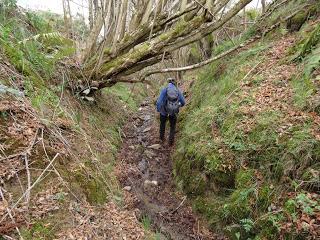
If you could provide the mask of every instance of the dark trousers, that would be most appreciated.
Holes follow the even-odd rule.
[[[174,115],[175,116],[164,116],[160,114],[160,139],[163,140],[164,140],[166,124],[167,119],[169,119],[170,127],[169,140],[169,144],[173,144],[174,140],[175,130],[177,119],[178,118]]]

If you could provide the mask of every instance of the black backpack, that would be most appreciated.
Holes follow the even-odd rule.
[[[178,89],[174,86],[174,87],[167,88],[167,97],[166,106],[165,108],[167,113],[172,116],[178,113],[179,111],[179,106],[180,108],[179,101],[179,93]]]

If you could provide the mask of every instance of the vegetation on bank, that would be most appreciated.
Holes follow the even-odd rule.
[[[122,204],[122,192],[114,174],[114,168],[117,151],[121,143],[122,133],[121,128],[132,112],[137,110],[139,103],[146,96],[146,88],[141,84],[118,84],[112,88],[101,91],[98,98],[93,102],[89,102],[78,99],[73,95],[68,83],[76,80],[69,68],[69,58],[75,54],[75,42],[59,33],[61,25],[61,17],[46,12],[28,12],[17,9],[16,2],[7,0],[0,3],[0,73],[1,101],[6,100],[11,101],[13,106],[17,103],[25,104],[22,109],[35,109],[34,116],[39,122],[37,133],[34,128],[30,129],[31,133],[38,139],[30,151],[30,160],[33,168],[44,169],[57,152],[61,159],[54,164],[56,169],[62,178],[53,173],[47,176],[43,182],[32,189],[30,207],[35,210],[38,206],[38,195],[49,189],[59,191],[52,196],[46,196],[54,199],[57,208],[53,210],[44,209],[41,217],[36,219],[32,218],[28,219],[29,227],[21,227],[21,236],[25,239],[55,239],[56,234],[62,232],[68,228],[68,224],[64,224],[70,216],[71,212],[65,211],[73,201],[83,201],[93,206],[105,204],[110,201]],[[29,120],[24,118],[23,112],[13,110],[9,108],[0,109],[1,136],[26,148],[30,143],[21,137],[16,139],[6,129],[18,125],[27,126]],[[9,205],[17,200],[23,193],[19,187],[21,179],[6,182],[6,188],[12,196]],[[13,88],[24,94],[26,98],[22,98],[2,91],[3,86],[9,89]],[[79,27],[74,29],[80,37],[86,34],[85,24],[78,18]],[[40,176],[38,171],[30,170],[32,183]],[[10,149],[9,155],[19,152],[20,148]],[[23,186],[26,180],[22,176]],[[3,147],[7,147],[5,141]]]
[[[317,6],[312,6],[309,10],[298,15],[287,23],[276,33],[236,55],[212,64],[202,71],[190,89],[191,101],[182,115],[182,129],[174,158],[177,183],[192,198],[195,209],[206,217],[212,228],[222,228],[232,239],[266,239],[283,237],[291,239],[302,239],[318,235],[314,226],[319,223],[319,158],[320,154],[319,121],[320,108],[319,97],[319,35],[319,21],[313,16],[317,14]],[[83,201],[91,206],[100,206],[111,200],[122,205],[122,193],[114,174],[114,165],[118,148],[122,140],[121,127],[147,92],[142,84],[131,85],[117,84],[112,88],[101,91],[94,102],[87,102],[73,97],[67,83],[78,80],[66,66],[74,63],[68,59],[75,53],[75,42],[59,34],[61,18],[53,14],[16,11],[15,0],[6,0],[0,3],[0,83],[19,90],[27,96],[23,101],[30,102],[39,124],[37,143],[29,154],[36,169],[44,169],[57,152],[62,151],[63,158],[54,165],[65,182],[55,175],[49,175],[30,195],[36,199],[39,194],[56,186],[60,187],[51,197],[61,208],[43,214],[38,220],[32,219],[30,228],[22,228],[21,233],[24,239],[54,239],[56,234],[68,227],[63,225],[69,216],[66,209],[73,206],[75,212],[80,212],[79,205],[70,203]],[[9,108],[0,110],[1,135],[10,137],[6,128],[17,121],[24,124],[22,114]],[[13,189],[11,203],[21,196],[20,182],[13,180],[6,187]],[[87,36],[88,30],[80,17],[76,22],[75,34],[80,37]],[[234,42],[223,42],[213,50],[215,54],[232,47]],[[278,44],[285,48],[292,44],[284,40],[293,36],[297,41],[282,54]],[[146,216],[142,220],[145,230],[150,232],[151,220]],[[18,138],[15,143],[15,150],[28,145]],[[255,33],[252,28],[235,43]],[[196,62],[201,58],[196,49],[191,49]],[[276,21],[286,9],[282,9],[271,18]],[[23,102],[9,94],[11,103]],[[278,54],[281,59],[269,61],[273,54]],[[257,18],[254,12],[247,12],[249,19]],[[31,177],[33,182],[39,175],[36,171]],[[297,2],[306,2],[301,0],[289,5],[291,11]],[[301,28],[299,33],[287,33]],[[31,201],[30,207],[39,207]],[[275,104],[270,104],[266,99],[271,99]],[[275,73],[268,70],[275,67]],[[44,145],[49,149],[46,154]]]
[[[319,158],[320,154],[319,121],[319,49],[320,45],[319,28],[319,21],[315,15],[310,19],[301,16],[304,24],[298,33],[287,33],[292,30],[283,27],[276,33],[266,36],[264,40],[253,45],[236,55],[212,64],[198,74],[188,91],[191,96],[187,108],[182,115],[182,126],[176,152],[173,156],[177,185],[191,197],[194,208],[205,217],[213,228],[219,227],[232,239],[269,239],[282,237],[286,239],[304,239],[319,236],[319,222],[320,210],[319,191],[320,177]],[[294,47],[290,42],[286,42],[286,38],[295,40]],[[215,51],[221,51],[222,45]],[[273,55],[280,58],[273,59]],[[290,26],[295,22],[290,22]]]

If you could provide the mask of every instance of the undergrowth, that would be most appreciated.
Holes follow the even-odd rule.
[[[310,116],[286,126],[286,115],[278,109],[267,108],[259,112],[247,113],[247,106],[256,106],[255,99],[256,90],[264,81],[258,72],[248,79],[246,74],[259,63],[265,61],[265,52],[274,37],[270,35],[264,40],[230,58],[211,64],[198,74],[198,79],[191,88],[192,94],[187,110],[182,113],[180,140],[173,158],[177,185],[191,197],[195,209],[207,218],[208,222],[214,229],[221,228],[232,239],[269,239],[283,237],[287,239],[301,239],[315,234],[306,230],[296,231],[293,226],[299,226],[301,214],[307,214],[310,218],[315,217],[320,205],[313,192],[317,192],[319,188],[319,165],[320,141],[314,136],[314,118]],[[319,67],[318,41],[315,40],[319,28],[318,24],[302,41],[290,54],[299,54],[299,72],[291,79],[289,87],[294,91],[290,103],[296,111],[315,112],[319,105],[315,99],[319,89],[317,77]],[[228,42],[213,50],[217,53],[231,46]],[[247,85],[251,91],[243,91]],[[286,131],[278,130],[285,126]],[[287,214],[293,214],[290,218]]]
[[[20,90],[26,97],[36,111],[44,131],[45,144],[57,145],[54,150],[62,151],[59,147],[67,145],[67,152],[62,153],[64,159],[56,162],[55,167],[72,191],[65,201],[71,204],[75,195],[82,200],[92,205],[103,205],[110,200],[122,206],[122,192],[114,174],[114,169],[117,151],[122,141],[123,134],[121,128],[132,111],[136,110],[139,102],[145,97],[145,90],[142,84],[129,85],[125,84],[118,84],[109,89],[102,91],[94,103],[85,102],[75,98],[67,88],[67,84],[72,76],[67,68],[59,64],[75,54],[74,42],[59,33],[59,19],[49,13],[28,12],[25,14],[16,9],[16,1],[11,0],[0,1],[0,47],[1,55],[0,64],[8,64],[17,73],[5,78],[1,78],[1,83]],[[40,219],[30,228],[22,228],[21,234],[24,239],[54,239],[56,233],[63,228],[62,224],[68,217],[69,212],[65,211],[66,207]],[[54,181],[58,179],[56,175],[48,174],[45,181],[32,191],[32,198],[38,192],[51,187]],[[39,158],[32,160],[39,169],[46,166],[48,160],[43,153]],[[80,29],[78,35],[82,35],[86,31],[84,22],[75,22],[75,25]],[[54,221],[46,222],[47,217],[57,218],[57,224],[53,226]],[[32,171],[32,177],[37,176]],[[21,193],[13,193],[17,196]],[[14,77],[18,75],[22,78]],[[1,112],[1,116],[5,113]]]
[[[0,16],[1,21],[0,28],[0,38],[1,50],[5,55],[9,61],[20,73],[24,75],[25,80],[20,87],[31,100],[34,106],[44,114],[44,109],[48,107],[52,108],[57,105],[59,97],[54,93],[52,89],[47,87],[48,81],[54,77],[56,69],[57,62],[66,57],[74,54],[73,42],[53,30],[47,20],[29,11],[25,16],[22,12],[16,11],[16,2],[12,0],[3,2],[4,5],[1,9]],[[7,79],[7,84],[21,84],[19,83],[14,83],[14,79]]]

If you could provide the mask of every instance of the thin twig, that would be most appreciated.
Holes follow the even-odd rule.
[[[81,201],[71,190],[67,185],[66,183],[58,171],[55,167],[56,166],[52,165],[53,170],[56,174],[62,183],[68,190],[78,201],[78,202],[82,202]],[[42,132],[42,145],[45,155],[48,160],[49,162],[50,160],[50,159],[47,152],[44,144],[44,140],[43,131]]]
[[[30,154],[31,149],[32,149],[36,142],[37,137],[39,129],[39,127],[36,131],[34,138],[32,142],[26,149],[21,152],[7,156],[4,154],[5,157],[0,159],[0,161],[2,161],[14,158],[20,156],[27,154]]]
[[[7,207],[6,206],[7,216],[8,214],[10,218],[13,223],[14,225],[15,223],[15,228],[18,233],[20,237],[20,239],[24,240],[23,239],[23,238],[18,227],[16,222],[13,217],[11,213],[11,210]],[[3,202],[7,202],[4,197],[3,190],[2,192],[2,187],[0,187],[0,194]]]
[[[217,20],[216,16],[206,7],[197,0],[192,0],[194,1],[208,12],[214,19],[215,20]],[[223,25],[222,30],[224,31],[228,38],[235,47],[236,44],[235,43],[228,32],[227,31],[225,27]]]
[[[53,159],[50,162],[40,175],[30,187],[31,188],[28,188],[16,202],[11,208],[10,211],[11,211],[20,203],[22,199],[26,197],[27,194],[30,194],[30,192],[35,186],[36,185],[41,181],[43,176],[52,165],[56,159],[60,154],[61,153],[57,153]],[[4,215],[0,221],[0,223],[9,215],[7,214],[5,215]]]
[[[61,88],[61,94],[58,102],[54,109],[53,116],[52,115],[52,120],[54,119],[57,109],[59,106],[62,100],[63,96],[65,81],[65,75],[63,72],[63,80]]]
[[[177,209],[175,209],[170,213],[174,213],[180,208],[181,208],[185,201],[186,201],[187,197],[185,196],[184,196],[182,201],[181,202],[176,208]]]
[[[25,160],[25,164],[27,176],[27,188],[28,190],[31,186],[31,177],[29,167],[28,156],[26,153],[24,158]],[[29,209],[30,195],[30,191],[27,195],[26,193],[26,198],[27,206]]]

